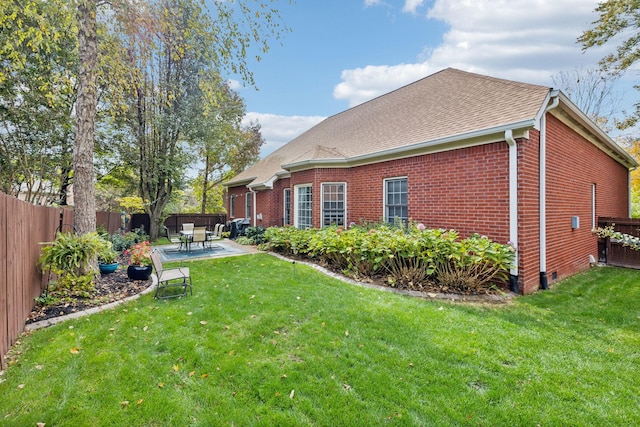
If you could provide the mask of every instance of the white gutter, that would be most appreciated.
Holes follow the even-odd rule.
[[[495,142],[502,141],[502,136],[506,130],[518,131],[522,134],[529,129],[535,128],[536,121],[531,119],[525,120],[508,124],[445,137],[409,145],[352,157],[348,158],[330,159],[315,159],[296,162],[281,165],[282,168],[288,171],[295,170],[303,170],[317,165],[321,165],[327,167],[351,167],[359,165],[378,161],[382,158],[389,157],[415,155],[415,151],[419,151],[427,149],[435,150],[438,146],[444,146],[441,151],[449,149],[446,145],[459,143],[463,144],[455,148],[459,148]]]
[[[514,264],[510,271],[510,275],[514,278],[517,284],[519,258],[518,243],[518,175],[517,152],[517,144],[513,136],[513,131],[509,129],[505,131],[505,139],[509,147],[509,231],[510,241],[512,245],[516,250]]]
[[[543,289],[548,289],[546,257],[546,249],[547,245],[546,240],[546,113],[557,107],[559,103],[559,97],[557,91],[551,94],[552,98],[552,103],[546,107],[541,117],[540,122],[539,177],[539,243],[540,247],[539,251],[540,255],[540,287]]]

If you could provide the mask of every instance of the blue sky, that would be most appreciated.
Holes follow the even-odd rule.
[[[249,61],[259,90],[235,86],[247,103],[247,120],[258,120],[262,126],[262,132],[267,142],[262,151],[263,156],[300,134],[324,118],[448,67],[530,83],[554,86],[551,76],[561,71],[570,71],[578,67],[595,67],[598,60],[611,48],[599,48],[583,53],[575,39],[598,18],[594,11],[598,0],[298,0],[293,4],[280,0],[278,6],[284,21],[293,31],[274,43],[261,62]],[[630,105],[638,95],[632,90],[626,90],[625,104]],[[622,90],[631,86],[631,78],[621,81]]]

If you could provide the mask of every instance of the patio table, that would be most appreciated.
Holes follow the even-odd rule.
[[[189,252],[191,251],[190,247],[193,239],[193,235],[194,233],[192,229],[188,230],[181,230],[179,233],[186,238],[185,245],[186,251]],[[214,232],[212,231],[206,230],[207,242],[209,238],[214,236]]]

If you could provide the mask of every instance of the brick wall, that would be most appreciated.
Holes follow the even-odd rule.
[[[615,161],[592,144],[586,141],[555,117],[548,114],[547,129],[547,272],[550,283],[554,272],[559,279],[589,268],[589,255],[597,256],[597,238],[591,233],[592,225],[592,185],[595,184],[596,216],[628,216],[628,172],[626,168]],[[580,228],[573,230],[571,226],[571,216],[578,216],[580,220]]]
[[[518,248],[519,260],[518,283],[520,290],[524,293],[531,293],[539,288],[540,278],[540,251],[539,238],[540,234],[539,173],[539,158],[540,152],[539,139],[540,135],[538,131],[530,130],[528,139],[518,140]]]
[[[256,211],[263,214],[262,226],[281,225],[283,216],[283,188],[292,188],[292,219],[295,215],[294,186],[310,183],[313,187],[313,227],[320,227],[321,182],[346,182],[347,205],[346,222],[381,221],[384,214],[384,178],[408,177],[409,217],[431,228],[454,228],[464,237],[474,233],[483,234],[503,244],[509,240],[509,184],[508,146],[505,141],[484,145],[384,162],[347,169],[321,168],[292,173],[291,178],[276,181],[273,191],[259,191]],[[592,183],[596,186],[596,216],[628,216],[627,172],[625,168],[553,116],[547,114],[547,196],[546,207],[547,229],[547,277],[550,282],[589,268],[589,255],[597,256],[597,240],[592,234]],[[539,132],[531,129],[528,139],[518,139],[518,215],[519,287],[524,294],[537,291],[540,281],[539,214]],[[235,218],[244,217],[246,188],[229,188],[229,195],[236,195]],[[580,217],[580,229],[571,229],[571,216]]]

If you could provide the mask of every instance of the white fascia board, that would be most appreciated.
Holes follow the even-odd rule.
[[[266,181],[261,183],[256,183],[247,185],[247,187],[251,190],[260,190],[273,189],[273,185],[276,180],[278,179],[278,175],[274,175]]]
[[[556,97],[560,94],[559,90],[550,89],[535,118],[535,123],[534,128],[540,131],[541,127],[541,119],[545,114],[550,102],[552,98]]]
[[[559,95],[561,103],[566,107],[566,110],[569,115],[586,129],[603,145],[613,152],[619,157],[622,164],[630,169],[634,169],[638,167],[636,160],[623,149],[610,137],[603,131],[587,116],[565,95],[561,91]]]
[[[264,182],[260,183],[247,184],[247,188],[255,190],[273,189],[273,185],[277,180],[290,177],[291,176],[290,172],[286,171],[280,171]]]
[[[257,177],[253,176],[255,177],[251,177],[244,179],[236,181],[231,180],[226,182],[223,182],[222,185],[226,187],[236,187],[244,185],[249,186],[251,182],[255,180]]]
[[[535,128],[535,119],[528,119],[523,121],[512,123],[462,134],[455,135],[405,146],[349,158],[313,159],[282,165],[281,167],[289,171],[305,170],[314,167],[324,167],[343,168],[356,166],[423,154],[433,153],[503,141],[505,131],[512,130],[515,138],[527,137],[529,130]]]

